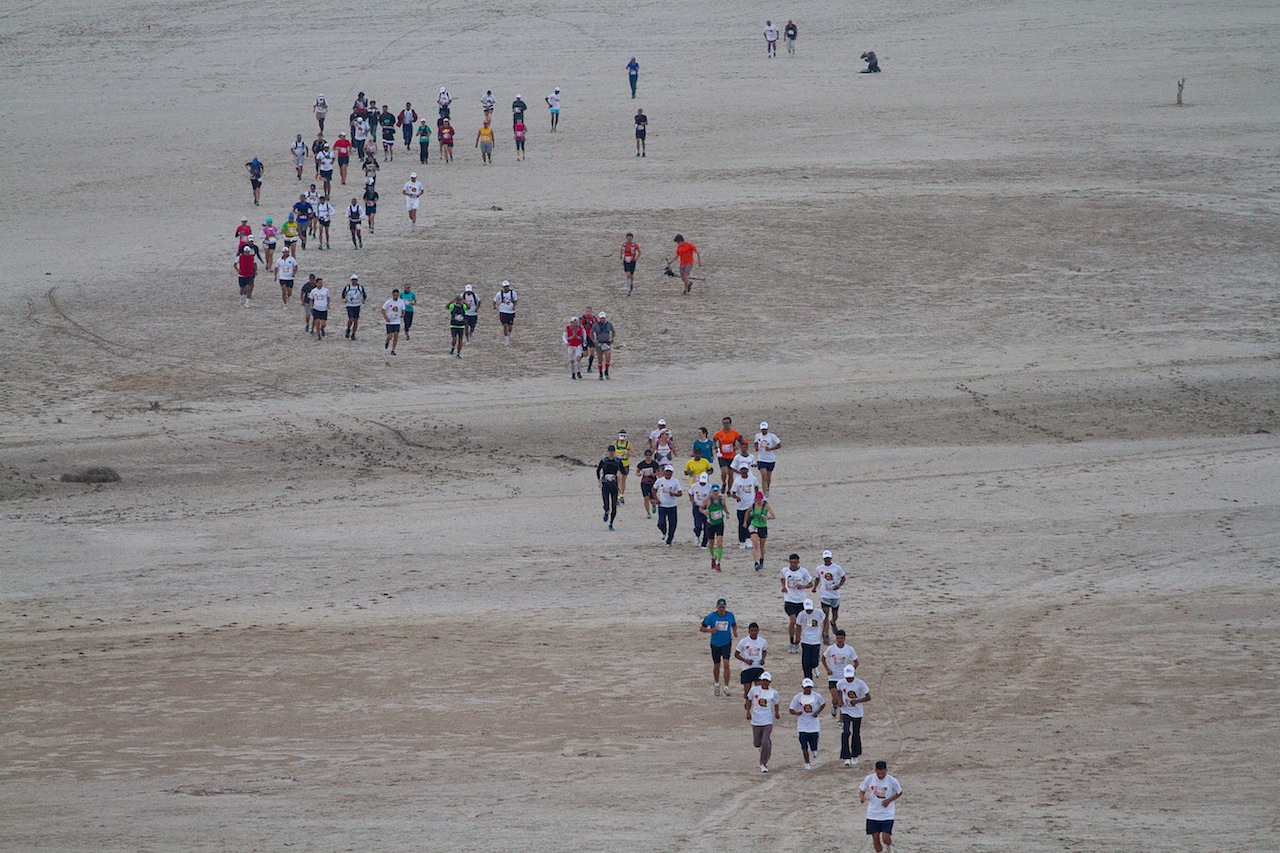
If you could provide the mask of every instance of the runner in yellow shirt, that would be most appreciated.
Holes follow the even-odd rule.
[[[616,452],[615,456],[621,464],[619,504],[625,503],[625,494],[627,479],[630,468],[630,443],[627,437],[626,429],[619,431],[617,440],[613,442]]]
[[[475,147],[479,148],[482,154],[482,162],[492,165],[492,154],[494,146],[494,133],[490,125],[489,119],[485,119],[482,128],[478,130],[476,140]]]
[[[688,461],[684,467],[684,474],[690,478],[690,488],[697,484],[699,476],[704,473],[710,474],[713,469],[713,464],[700,455],[696,455]]]

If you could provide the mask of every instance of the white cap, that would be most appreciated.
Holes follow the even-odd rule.
[[[522,99],[522,95],[518,93],[517,92],[516,98],[517,100]]]
[[[599,315],[598,314],[599,319],[605,319],[607,315],[606,314],[606,313],[602,311]]]
[[[248,221],[248,217],[246,216],[242,216],[241,218],[241,222],[246,222]]]
[[[804,678],[801,684],[802,688],[807,687],[812,688],[814,685],[814,681],[810,678]]]
[[[350,276],[351,280],[356,280],[358,279],[358,275],[353,274]]]
[[[810,599],[806,598],[803,602],[803,608],[810,611],[814,609],[814,602]]]
[[[845,678],[854,678],[856,674],[856,670],[854,666],[847,664],[844,668],[843,673]]]
[[[505,280],[501,283],[503,287],[509,287],[511,283],[507,280]]]
[[[250,253],[253,251],[252,248],[247,245],[243,247],[242,252],[245,253]]]
[[[666,423],[665,419],[660,418],[657,422],[657,425],[662,426],[666,426],[667,421]]]
[[[822,558],[826,559],[831,558],[834,556],[830,550],[824,550],[822,554]]]
[[[664,466],[664,471],[674,471],[675,470],[673,465],[669,464],[668,464]]]
[[[554,89],[554,93],[558,93],[561,91],[560,87],[555,87]]]
[[[446,88],[442,86],[440,89],[441,94],[446,92]]]
[[[416,172],[412,172],[411,171],[410,178],[417,178],[417,174]]]
[[[762,430],[768,429],[770,425],[766,422],[761,422],[759,428]]]
[[[322,93],[321,93],[316,96],[320,99],[324,99],[325,97],[326,96]]]
[[[765,681],[771,681],[772,679],[771,674],[766,671],[761,674],[758,678],[758,680]]]
[[[576,322],[580,319],[576,316],[572,316],[569,321],[570,322]]]
[[[471,284],[467,284],[464,288],[464,292],[473,292],[473,287]]]
[[[700,473],[698,479],[699,484],[708,484],[708,475],[705,473]]]

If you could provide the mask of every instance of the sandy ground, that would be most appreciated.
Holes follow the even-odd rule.
[[[296,4],[139,2],[0,8],[0,136],[7,203],[0,210],[0,353],[0,850],[336,850],[861,849],[858,773],[840,767],[829,722],[814,773],[803,773],[790,722],[777,726],[772,774],[760,777],[739,704],[712,697],[699,621],[720,594],[775,645],[771,667],[784,698],[799,689],[774,575],[791,549],[810,567],[830,547],[851,574],[844,619],[873,695],[864,731],[868,759],[885,758],[906,787],[896,831],[900,851],[1276,850],[1280,448],[1277,254],[1280,13],[1274,4],[908,2],[861,8],[825,1],[788,11],[754,3],[422,5],[418,8]],[[417,332],[392,363],[372,322],[357,341],[314,342],[264,283],[250,312],[235,303],[230,234],[241,214],[282,216],[296,189],[286,148],[296,131],[312,139],[311,98],[324,90],[339,117],[357,90],[425,112],[441,84],[457,97],[458,161],[422,167],[402,149],[384,169],[381,221],[363,251],[304,252],[302,272],[363,277],[376,301],[407,280],[420,294]],[[666,550],[632,494],[613,535],[601,530],[590,467],[619,426],[638,436],[665,415],[683,443],[728,412],[743,429],[767,418],[782,438],[768,572],[733,549],[716,576],[686,533]],[[506,277],[522,294],[515,345],[501,348],[490,311],[462,361],[447,357],[443,303],[466,282],[488,295]],[[612,381],[569,382],[558,329],[587,303],[611,313],[621,333]],[[677,230],[701,247],[704,280],[683,300],[659,264]],[[484,88],[498,96],[496,164],[483,168],[472,145]],[[802,28],[798,56],[766,61],[759,29],[793,16]],[[517,90],[531,104],[529,160],[515,163],[505,108]],[[615,252],[628,229],[645,249],[635,296],[624,298]],[[396,190],[411,168],[426,178],[423,226],[411,234]],[[123,483],[82,487],[57,478],[86,463],[116,466]],[[262,209],[252,208],[241,164],[257,153],[269,167]],[[651,115],[648,158],[634,158],[630,118],[637,106]],[[561,133],[550,135],[541,98],[556,84],[565,89]],[[886,73],[860,78],[857,53],[876,48]],[[640,99],[629,99],[623,64],[641,60]],[[1182,75],[1189,107],[1170,106]]]

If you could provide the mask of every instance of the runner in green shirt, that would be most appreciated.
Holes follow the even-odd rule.
[[[703,502],[701,508],[706,518],[705,522],[707,545],[711,555],[711,566],[714,571],[720,571],[723,554],[723,538],[727,509],[723,499],[723,495],[718,484],[714,484],[711,488],[710,496]]]
[[[449,323],[451,335],[451,346],[450,353],[460,359],[464,340],[466,324],[466,313],[467,305],[461,294],[457,294],[446,307],[449,315]]]
[[[765,553],[765,548],[768,535],[768,522],[776,517],[771,507],[764,498],[763,492],[756,490],[754,504],[747,512],[747,526],[751,539],[755,570],[759,571],[763,568]]]

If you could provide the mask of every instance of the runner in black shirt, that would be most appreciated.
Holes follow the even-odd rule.
[[[657,502],[653,494],[652,487],[658,476],[658,466],[653,457],[652,449],[645,449],[643,461],[636,465],[636,472],[640,477],[642,495],[646,512],[646,518],[651,518],[653,509],[657,507]]]
[[[513,122],[513,127],[524,119],[524,115],[528,105],[522,99],[521,95],[517,94],[516,99],[512,102]]]
[[[616,458],[616,449],[614,445],[607,447],[606,456],[599,461],[596,471],[601,491],[604,513],[602,520],[608,523],[608,530],[614,530],[613,524],[616,517],[619,489],[619,476],[622,470],[622,462]]]

